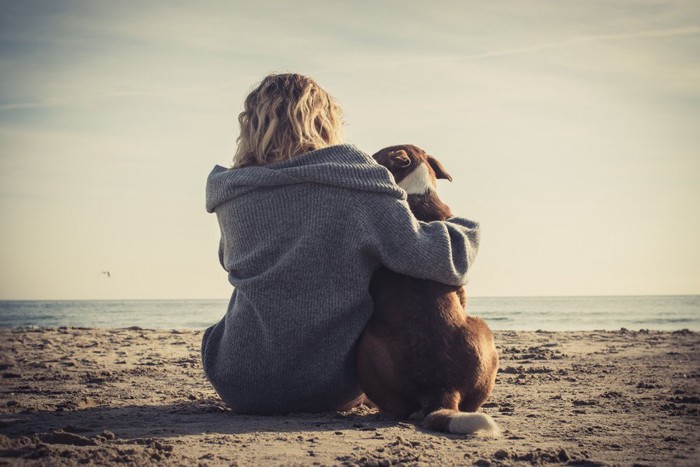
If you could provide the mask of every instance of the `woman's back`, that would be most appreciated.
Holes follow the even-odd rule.
[[[365,155],[349,146],[334,146],[270,166],[227,170],[221,168],[213,170],[208,183],[208,209],[216,211],[222,230],[222,261],[236,290],[225,319],[208,331],[203,346],[205,372],[225,401],[239,411],[258,412],[328,410],[361,395],[354,372],[354,344],[370,317],[372,305],[368,292],[369,279],[379,260],[360,253],[365,237],[352,206],[377,194],[400,199],[404,194],[393,185],[389,175],[382,167],[372,164]]]

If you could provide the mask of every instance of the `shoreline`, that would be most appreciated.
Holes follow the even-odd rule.
[[[74,465],[88,460],[98,464],[169,464],[310,465],[468,465],[557,464],[606,465],[656,464],[697,465],[700,459],[700,334],[692,331],[494,331],[500,358],[500,368],[493,394],[482,408],[499,424],[504,434],[496,439],[429,432],[410,423],[387,420],[373,410],[362,408],[342,413],[259,416],[235,415],[221,402],[202,374],[199,347],[202,331],[63,327],[27,329],[0,329],[0,463]]]

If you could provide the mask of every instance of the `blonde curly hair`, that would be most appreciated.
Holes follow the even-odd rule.
[[[342,143],[342,111],[334,99],[311,78],[297,74],[271,74],[261,81],[245,99],[243,112],[239,114],[240,133],[237,140],[238,146],[233,161],[233,168],[257,165],[263,165],[291,158],[310,151],[333,145]]]

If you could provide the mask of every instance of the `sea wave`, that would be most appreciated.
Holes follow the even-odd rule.
[[[683,328],[700,331],[700,296],[639,296],[635,297],[473,297],[469,299],[468,313],[483,318],[493,330],[546,330],[553,331],[576,330],[616,330],[620,328],[662,330],[677,330]],[[123,301],[0,301],[0,327],[48,327],[71,326],[114,328],[135,326],[158,329],[203,329],[219,321],[227,310],[228,300],[127,300]]]

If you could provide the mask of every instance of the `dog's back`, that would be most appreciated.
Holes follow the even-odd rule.
[[[491,332],[481,319],[465,316],[463,288],[402,275],[381,267],[372,278],[370,291],[374,301],[374,313],[358,345],[358,371],[362,387],[368,397],[384,411],[399,418],[414,418],[430,429],[466,433],[481,431],[493,433],[497,431],[496,425],[487,415],[462,413],[476,411],[489,395],[493,387],[498,359]],[[418,219],[423,221],[442,220],[452,216],[448,206],[441,202],[433,190],[420,193],[420,184],[431,183],[434,189],[436,177],[450,178],[438,162],[414,146],[394,146],[375,154],[376,159],[391,170],[398,182],[409,193],[409,205]]]

